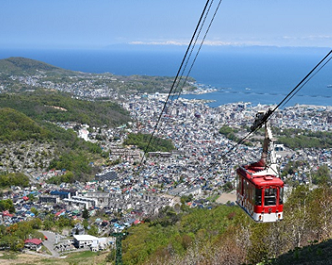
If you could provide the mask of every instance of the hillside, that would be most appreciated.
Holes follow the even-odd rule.
[[[49,255],[37,255],[34,253],[22,253],[18,252],[0,251],[0,265],[13,265],[22,264],[29,265],[27,264],[34,265],[46,265],[44,264],[53,265],[74,265],[78,264],[83,265],[89,265],[93,264],[104,265],[110,265],[113,263],[106,262],[104,258],[108,255],[108,251],[99,252],[83,251],[75,253],[66,254],[60,258],[55,258]]]
[[[34,120],[28,117],[24,114],[16,110],[8,108],[0,108],[0,167],[3,171],[12,170],[24,170],[34,168],[38,171],[38,168],[42,169],[49,168],[61,169],[66,168],[68,172],[72,172],[71,179],[66,179],[70,182],[79,179],[89,179],[95,169],[89,167],[89,162],[97,160],[103,160],[104,155],[100,146],[77,137],[77,134],[72,130],[66,130],[56,125],[49,122]]]
[[[80,100],[72,98],[69,94],[44,90],[39,90],[33,93],[9,94],[0,94],[0,108],[11,108],[23,113],[34,120],[56,122],[68,122],[85,123],[91,126],[101,126],[105,125],[110,126],[118,126],[130,120],[128,113],[123,108],[117,104],[112,102],[105,102],[99,101],[97,102]]]
[[[41,73],[49,75],[62,75],[74,73],[71,71],[62,69],[43,62],[38,61],[21,57],[11,57],[9,58],[0,60],[0,74],[5,75],[10,75],[23,76],[41,74]]]
[[[5,140],[10,141],[25,141],[31,139],[37,139],[41,141],[49,136],[49,132],[41,127],[36,122],[29,118],[25,115],[15,110],[8,108],[0,108],[0,132],[1,130],[0,138],[0,142]]]
[[[165,152],[169,152],[175,148],[171,140],[167,139],[163,139],[152,136],[148,134],[140,134],[142,133],[134,134],[130,133],[124,141],[123,145],[134,145],[138,147],[140,149],[147,152],[155,152],[160,151]],[[145,149],[149,146],[148,150]]]
[[[295,265],[306,264],[332,264],[331,243],[332,214],[330,210],[332,203],[332,188],[328,185],[324,184],[311,191],[308,187],[302,186],[295,187],[284,205],[284,221],[275,223],[254,223],[239,207],[228,205],[222,205],[208,209],[193,209],[186,206],[185,201],[173,208],[165,208],[156,217],[146,219],[143,223],[128,229],[129,234],[123,241],[123,264],[200,264],[204,265],[211,264],[247,264],[286,265],[291,264]],[[114,254],[110,253],[109,260],[114,259]]]
[[[174,208],[166,207],[155,216],[147,218],[140,224],[131,227],[127,230],[128,234],[122,242],[122,250],[123,264],[139,264],[180,265],[184,264],[217,265],[249,264],[270,265],[313,265],[332,264],[331,243],[331,221],[332,215],[329,210],[332,202],[332,188],[324,185],[312,191],[302,185],[294,189],[285,205],[285,218],[282,222],[261,224],[253,222],[239,207],[231,205],[222,205],[216,206],[210,205],[209,209],[189,208],[181,197],[182,205],[177,204]],[[80,259],[79,263],[86,264],[92,264],[90,259],[96,255],[91,252],[81,252],[83,253],[70,254],[60,262],[64,264],[72,264],[74,258],[77,263],[79,258],[85,256],[85,261]],[[114,264],[115,250],[107,253],[103,252],[95,254],[103,257],[98,260],[98,264]],[[16,259],[23,263],[24,254],[9,254],[4,252],[4,259]],[[59,260],[45,258],[41,260],[34,260],[33,264],[42,264],[46,263],[57,264]]]
[[[318,244],[316,243],[312,243],[307,246],[301,248],[297,248],[286,253],[280,256],[276,259],[265,264],[268,265],[285,265],[289,264],[296,265],[332,265],[332,239],[328,240]]]

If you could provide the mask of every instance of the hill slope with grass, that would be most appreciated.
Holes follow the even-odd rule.
[[[0,108],[0,165],[9,168],[21,169],[35,167],[36,169],[45,167],[59,169],[66,169],[68,174],[64,177],[63,182],[73,182],[76,180],[86,180],[93,176],[96,169],[89,166],[90,162],[98,160],[103,161],[107,154],[103,152],[101,148],[98,144],[87,142],[80,138],[78,138],[76,133],[72,130],[66,130],[52,123],[43,121],[34,120],[28,117],[24,114],[16,110],[8,108]]]
[[[253,264],[285,265],[290,264],[296,265],[305,264],[332,264],[331,244],[332,214],[330,210],[332,205],[332,188],[326,183],[312,190],[304,186],[299,186],[292,191],[284,205],[284,220],[276,223],[254,223],[238,206],[224,205],[218,206],[211,209],[191,209],[184,204],[175,206],[174,209],[166,208],[159,212],[155,218],[146,219],[144,223],[127,229],[129,233],[123,241],[123,258],[124,264]],[[114,253],[109,255],[111,261]]]
[[[34,120],[54,122],[68,122],[85,123],[91,126],[118,126],[127,122],[130,120],[128,112],[122,108],[119,104],[111,102],[78,100],[72,97],[68,94],[40,89],[33,93],[9,94],[0,94],[0,108],[11,108],[23,113]]]
[[[7,108],[0,108],[0,130],[1,132],[0,137],[0,141],[25,141],[30,139],[41,140],[46,139],[50,135],[48,131],[44,129],[40,126],[33,120],[22,113],[13,109]]]
[[[62,69],[43,62],[26,58],[20,57],[12,57],[0,60],[0,74],[4,75],[8,75],[23,76],[40,74],[55,75],[65,75],[72,74],[74,71],[66,70]]]

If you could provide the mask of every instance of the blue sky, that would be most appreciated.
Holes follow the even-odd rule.
[[[142,44],[187,45],[190,39],[206,1],[202,0],[69,0],[14,0],[6,1],[2,0],[1,4],[0,17],[0,48],[103,48],[111,45]],[[249,45],[330,47],[332,47],[332,0],[223,0],[216,18],[210,30],[206,40],[206,45],[234,45],[238,46]],[[214,0],[213,10],[219,1]]]

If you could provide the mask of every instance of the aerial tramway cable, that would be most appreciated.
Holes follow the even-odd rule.
[[[201,26],[199,33],[196,38],[195,42],[193,46],[189,56],[187,60],[186,64],[179,81],[178,84],[177,88],[180,87],[179,90],[176,100],[179,98],[182,92],[182,89],[186,83],[188,79],[192,69],[200,52],[205,40],[208,33],[212,24],[219,9],[222,0],[219,0],[219,2],[212,17],[208,26],[206,30],[203,38],[197,51],[195,56],[187,73],[185,79],[182,83],[182,86],[180,86],[181,81],[185,70],[190,58],[193,51],[197,42],[199,36],[209,12],[211,7],[213,3],[213,1],[212,1],[206,14],[204,18],[203,24]]]
[[[188,64],[191,56],[196,45],[198,39],[202,30],[211,7],[213,3],[213,0],[212,0],[209,6],[201,23],[200,24],[199,28],[195,35],[193,37],[195,36],[195,39],[193,43],[188,47],[191,47],[189,54],[183,58],[183,65],[181,65],[181,73],[174,79],[175,85],[174,92],[170,94],[171,101],[173,96],[175,96],[177,90],[179,89],[178,95],[176,99],[176,101],[179,97],[181,93],[182,89],[182,87],[180,87],[181,81]],[[163,121],[158,129],[158,132],[162,131]],[[188,78],[189,73],[188,73],[184,82],[183,83],[183,87]],[[165,108],[168,102],[166,102],[162,111],[161,115],[162,115]]]
[[[332,55],[330,58],[329,56],[331,55],[332,51],[332,49],[322,60],[315,68],[318,70],[314,72],[315,69],[312,70],[312,75],[298,87],[296,91],[294,91],[293,95],[290,96],[286,101],[278,105],[282,106],[286,105],[289,101],[290,100],[296,95],[298,91],[302,89],[302,87],[306,84],[322,69],[332,58]],[[318,68],[318,67],[325,59],[326,61],[326,62]]]
[[[184,87],[187,82],[192,69],[194,65],[208,33],[215,18],[221,4],[222,0],[219,0],[219,1],[212,17],[206,30],[203,38],[198,49],[187,73],[186,73],[184,81],[182,83],[182,80],[192,54],[194,50],[202,30],[211,8],[213,4],[213,0],[212,0],[205,14],[204,18],[196,35],[195,40],[191,48],[189,55],[188,55],[185,63],[180,75],[179,74],[179,79],[176,83],[176,88],[175,86],[174,92],[172,96],[176,97],[177,98],[173,99],[173,104],[169,107],[171,108],[175,105],[181,95],[183,87]],[[158,131],[162,131],[163,121],[158,129]]]
[[[200,27],[203,18],[205,14],[209,4],[210,0],[207,0],[201,15],[194,32],[188,46],[186,51],[179,68],[173,82],[165,102],[160,114],[155,125],[153,132],[152,132],[147,146],[144,151],[144,154],[141,160],[140,164],[144,166],[144,159],[152,140],[154,134],[158,129],[158,125],[164,112],[167,105],[169,99],[173,91],[176,84],[182,68],[185,62],[191,46]]]

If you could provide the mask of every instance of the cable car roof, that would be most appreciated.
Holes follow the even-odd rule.
[[[283,187],[284,185],[283,181],[274,174],[268,173],[264,167],[257,167],[243,166],[245,167],[241,167],[237,170],[239,174],[255,185],[263,186],[270,185],[280,186]],[[261,174],[255,175],[255,173],[265,172],[264,171],[268,174]]]

